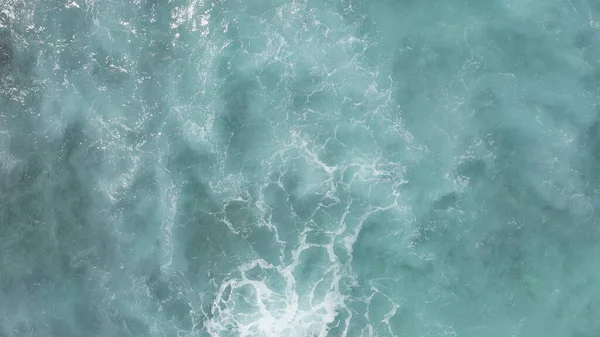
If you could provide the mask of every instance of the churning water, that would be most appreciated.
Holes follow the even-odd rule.
[[[600,205],[600,2],[591,0],[191,0],[1,0],[0,13],[0,337],[54,336],[59,337],[215,337],[504,336],[587,337],[600,336],[600,218],[595,211]]]

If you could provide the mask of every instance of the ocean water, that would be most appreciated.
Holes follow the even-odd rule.
[[[5,337],[255,337],[421,336],[480,337],[600,337],[600,202],[600,2],[594,0],[54,0],[0,0],[0,336]]]

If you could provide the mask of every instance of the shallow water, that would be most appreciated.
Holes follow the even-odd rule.
[[[595,209],[600,206],[600,5],[594,0],[397,1],[314,0],[27,1],[3,0],[0,11],[0,337],[35,336],[298,337],[371,336],[532,336],[583,337],[600,335],[600,229]]]

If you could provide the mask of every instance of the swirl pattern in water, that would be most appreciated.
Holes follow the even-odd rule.
[[[0,337],[109,337],[263,337],[507,336],[588,337],[600,335],[600,229],[595,209],[600,206],[600,4],[595,0],[372,0],[2,0],[0,10]]]

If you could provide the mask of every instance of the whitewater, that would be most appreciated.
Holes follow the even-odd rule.
[[[0,0],[0,337],[384,337],[388,336],[511,337],[591,337],[600,335],[600,221],[594,210],[600,206],[600,2],[591,0],[47,0]]]

